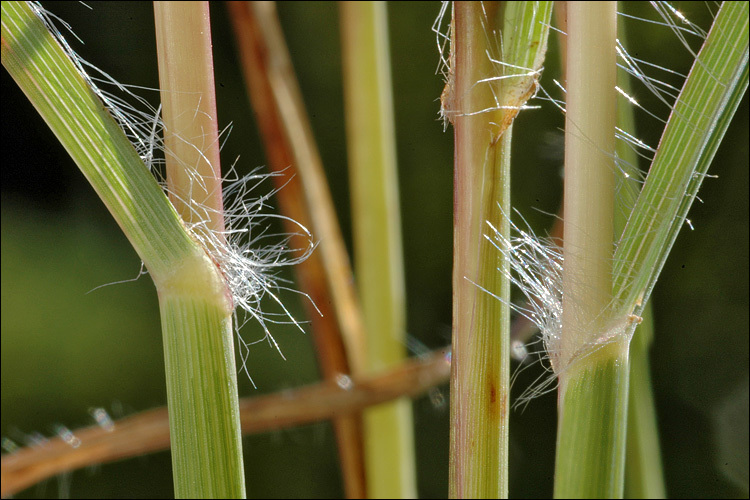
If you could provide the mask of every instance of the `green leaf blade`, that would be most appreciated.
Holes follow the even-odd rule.
[[[719,12],[676,103],[643,188],[624,231],[615,255],[613,289],[625,313],[635,310],[637,315],[647,300],[670,250],[731,119],[748,86],[748,5],[744,2],[725,2]]]

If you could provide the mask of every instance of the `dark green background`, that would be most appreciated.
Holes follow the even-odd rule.
[[[73,428],[91,424],[87,409],[101,405],[117,417],[165,404],[163,357],[156,297],[149,277],[88,292],[97,286],[136,277],[141,264],[109,214],[7,73],[3,70],[2,261],[2,435],[18,441],[35,431],[49,436],[57,422]],[[681,233],[654,294],[656,331],[652,363],[668,491],[674,497],[748,496],[748,104],[746,95],[710,170],[719,179],[707,179],[689,216],[696,230]],[[444,132],[437,116],[442,82],[435,74],[438,58],[432,26],[439,3],[393,3],[389,9],[408,305],[408,333],[432,349],[450,343],[452,214],[452,132]],[[279,8],[345,236],[351,243],[343,116],[337,6],[332,3],[284,3]],[[249,497],[329,497],[343,494],[330,425],[323,423],[244,438]],[[123,83],[157,87],[152,11],[149,3],[94,3],[92,11],[77,2],[50,4],[53,12],[70,23],[85,46],[66,36],[80,54]],[[514,204],[540,233],[551,220],[531,207],[553,213],[559,204],[562,115],[547,102],[542,110],[522,112],[514,131]],[[173,495],[169,456],[166,452],[84,470],[30,489],[18,497],[168,497]],[[555,437],[555,396],[550,393],[512,414],[510,495],[514,497],[551,496]],[[265,162],[237,64],[224,5],[212,5],[220,121],[235,127],[222,153],[226,165],[241,155],[237,168],[246,172]],[[268,393],[316,380],[316,367],[309,337],[290,327],[273,329],[288,361],[264,343],[253,346],[248,367],[258,390],[242,375],[241,395]],[[446,388],[414,402],[420,497],[444,497],[447,493],[448,449],[448,392]],[[627,24],[636,56],[687,73],[690,56],[668,31],[633,21]],[[638,135],[654,145],[660,133],[653,120],[642,120]],[[699,2],[683,7],[689,17],[707,26],[706,6]],[[516,395],[541,371],[528,370],[513,387]],[[550,77],[557,73],[555,51],[548,60],[544,84],[552,90]],[[250,341],[261,336],[256,325],[248,325],[242,335]],[[298,318],[303,318],[297,296],[285,299]],[[665,112],[640,92],[648,109]]]

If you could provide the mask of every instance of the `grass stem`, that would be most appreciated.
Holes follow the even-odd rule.
[[[216,265],[207,258],[175,270],[174,279],[156,283],[159,296],[164,343],[175,494],[179,498],[245,498],[245,487],[232,324],[232,305],[226,285]],[[224,219],[215,90],[214,85],[210,21],[208,2],[154,2],[161,91],[168,192],[172,202],[188,226],[206,234],[201,241],[223,243]],[[205,276],[209,286],[202,286],[198,276]]]
[[[355,271],[367,336],[367,373],[373,373],[402,363],[406,357],[406,311],[395,137],[386,3],[373,2],[341,2],[340,6],[348,153],[353,216]],[[412,498],[417,497],[411,400],[403,399],[367,411],[364,416],[365,430],[365,450],[368,497],[373,498]]]
[[[561,339],[549,356],[560,380],[558,406],[558,435],[554,493],[556,498],[621,497],[623,489],[628,372],[627,337],[615,334],[612,339],[609,312],[612,300],[612,258],[614,247],[614,215],[616,95],[616,2],[580,2],[568,4],[567,13],[567,79],[565,153],[563,303]]]

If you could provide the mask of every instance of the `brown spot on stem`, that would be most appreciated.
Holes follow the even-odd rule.
[[[493,380],[488,380],[487,389],[488,402],[487,411],[489,416],[492,420],[499,421],[506,418],[507,393],[496,385],[496,379],[491,377]]]

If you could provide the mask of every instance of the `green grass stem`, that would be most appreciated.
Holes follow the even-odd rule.
[[[554,495],[558,498],[621,497],[623,485],[628,373],[627,338],[608,338],[609,318],[607,312],[612,299],[612,256],[614,245],[615,130],[616,38],[616,2],[580,2],[567,5],[567,77],[565,147],[564,242],[562,330],[559,342],[550,356],[560,381],[558,405],[558,430]]]
[[[453,117],[455,144],[453,318],[451,397],[450,498],[507,498],[508,399],[509,395],[509,312],[507,306],[481,290],[477,285],[498,296],[509,297],[509,285],[496,270],[500,264],[498,254],[491,254],[483,237],[484,220],[501,220],[497,203],[509,209],[509,149],[511,131],[507,130],[502,140],[493,142],[492,118],[489,114],[469,116],[469,111],[485,109],[493,105],[491,90],[484,88],[481,96],[471,95],[476,82],[493,74],[491,62],[487,58],[482,8],[479,4],[459,3],[454,5],[453,32],[453,62],[454,82],[447,82],[455,100],[448,101]],[[494,23],[498,5],[493,3],[489,15]]]
[[[187,287],[157,284],[162,319],[175,493],[178,498],[245,498],[245,485],[232,323],[232,309],[222,278],[216,287],[200,287],[189,273]],[[222,189],[210,19],[208,2],[154,2],[163,119],[167,185],[171,200],[187,225],[207,234],[200,239],[222,245],[224,227]],[[211,264],[213,273],[217,275],[217,267]]]
[[[522,106],[533,93],[546,49],[551,3],[543,2],[473,3],[455,3],[452,25],[451,66],[442,100],[442,114],[453,122],[455,139],[454,204],[453,336],[451,400],[450,497],[455,498],[502,498],[508,496],[509,339],[510,321],[509,308],[510,286],[505,258],[484,238],[488,220],[508,239],[510,230],[510,149],[513,120]]]
[[[561,378],[559,387],[557,456],[556,460],[554,498],[621,498],[623,490],[625,435],[627,421],[628,355],[627,342],[614,342],[603,347],[587,358],[572,365]]]
[[[630,346],[630,368],[628,414],[624,494],[625,498],[666,498],[666,492],[660,447],[657,418],[651,379],[651,370],[649,364],[649,349],[652,343],[653,327],[651,308],[647,307],[644,311],[643,320],[636,330]]]
[[[343,2],[340,4],[348,155],[353,216],[355,272],[367,335],[367,373],[374,373],[397,365],[406,359],[406,306],[394,127],[386,3],[373,2]],[[372,498],[412,498],[417,496],[411,401],[406,398],[368,410],[364,416],[364,435],[368,496]]]

